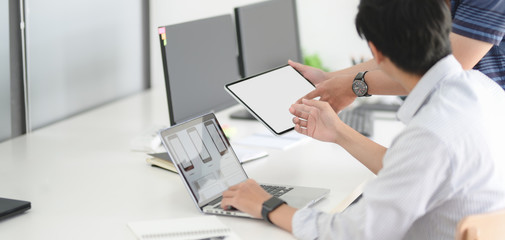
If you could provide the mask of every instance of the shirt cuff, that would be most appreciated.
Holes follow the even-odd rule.
[[[302,208],[304,209],[297,210],[294,215],[292,219],[292,227],[293,235],[298,239],[305,239],[310,240],[317,239],[318,237],[317,224],[317,220],[316,222],[317,216],[321,213],[314,209],[308,208]]]

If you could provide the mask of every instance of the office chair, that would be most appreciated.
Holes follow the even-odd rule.
[[[456,240],[501,240],[505,239],[505,209],[502,210],[483,214],[477,214],[468,216],[464,218],[459,222],[456,233]]]

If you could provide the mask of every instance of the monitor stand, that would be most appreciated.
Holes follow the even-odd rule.
[[[245,109],[240,109],[242,110],[238,110],[232,113],[231,112],[230,118],[234,119],[251,120],[256,120],[256,119],[250,112]]]

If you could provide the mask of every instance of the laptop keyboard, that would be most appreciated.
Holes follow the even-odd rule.
[[[339,118],[345,123],[358,132],[368,137],[372,136],[374,130],[373,129],[374,123],[373,125],[372,111],[366,109],[362,109],[358,107],[353,109],[346,109],[342,111],[338,114]]]
[[[294,188],[290,187],[279,186],[265,185],[261,185],[262,188],[266,191],[272,195],[276,197],[279,197],[292,190]]]
[[[272,195],[276,197],[279,197],[292,190],[294,188],[290,187],[281,186],[265,185],[260,185],[263,189]],[[213,208],[220,209],[221,209],[221,205],[217,203],[220,203],[222,199],[222,196],[218,198],[207,204],[213,206],[215,207]]]
[[[214,200],[208,203],[207,205],[213,206],[221,202],[222,198],[222,196],[218,197],[220,198],[217,198]],[[221,205],[220,204],[216,206],[213,208],[217,208],[221,209]]]

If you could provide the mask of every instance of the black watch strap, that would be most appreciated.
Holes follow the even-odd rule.
[[[368,97],[372,95],[368,94],[368,86],[365,81],[364,76],[365,78],[365,74],[369,71],[362,71],[364,72],[359,72],[355,77],[353,81],[352,87],[355,94],[359,97]],[[354,88],[357,87],[357,89]]]
[[[282,204],[286,203],[285,201],[279,198],[275,197],[271,197],[271,198],[264,202],[262,206],[262,210],[261,212],[263,219],[272,224],[273,224],[267,215],[271,212],[282,205]]]
[[[369,71],[365,71],[361,72],[357,72],[359,73],[356,75],[354,80],[359,80],[364,81],[364,78],[365,74]]]

